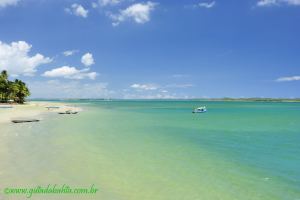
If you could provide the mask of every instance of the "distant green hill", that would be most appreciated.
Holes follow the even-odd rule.
[[[227,97],[223,98],[214,98],[208,99],[206,100],[217,101],[240,101],[263,102],[300,102],[300,98],[232,98]]]

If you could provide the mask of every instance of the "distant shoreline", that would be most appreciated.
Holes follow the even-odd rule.
[[[235,101],[240,102],[300,102],[300,99],[297,98],[293,99],[274,98],[222,98],[218,99],[218,98],[215,99],[211,98],[213,99],[208,99],[206,100],[213,101],[222,101],[237,102]]]
[[[115,99],[95,98],[88,98],[84,99],[74,98],[67,98],[53,99],[49,99],[37,98],[35,99],[30,99],[27,101],[214,101],[233,102],[300,102],[300,98],[200,98],[182,99]]]

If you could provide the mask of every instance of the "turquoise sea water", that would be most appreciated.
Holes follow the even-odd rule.
[[[0,189],[10,186],[31,186],[52,184],[88,187],[94,183],[99,189],[98,195],[82,196],[59,196],[55,195],[41,196],[36,195],[31,199],[88,199],[111,200],[227,200],[300,200],[300,103],[209,102],[185,101],[75,101],[70,103],[81,107],[85,110],[77,115],[61,115],[53,114],[45,115],[40,123],[30,124],[17,124],[1,125],[0,138]],[[191,114],[192,108],[207,105],[208,112],[204,114]],[[0,199],[25,199],[18,196],[8,196],[0,193]]]

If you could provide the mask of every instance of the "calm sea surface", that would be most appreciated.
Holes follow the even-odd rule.
[[[40,123],[0,125],[0,199],[25,199],[24,196],[8,196],[3,194],[2,188],[14,186],[27,187],[67,184],[71,187],[90,187],[93,183],[100,190],[96,195],[66,196],[58,195],[35,195],[30,199],[88,199],[111,200],[246,200],[300,200],[300,103],[205,102],[187,101],[75,101],[69,102],[85,109],[77,115],[60,115],[53,113],[44,116]],[[209,112],[202,114],[191,114],[192,108],[206,105]],[[0,116],[6,113],[2,110]]]

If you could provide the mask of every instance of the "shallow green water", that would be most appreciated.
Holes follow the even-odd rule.
[[[84,108],[84,112],[74,115],[61,115],[51,114],[38,124],[1,125],[0,142],[0,189],[9,186],[31,186],[53,184],[88,187],[93,183],[101,190],[95,196],[61,196],[49,195],[46,199],[92,199],[115,200],[192,200],[233,199],[300,200],[300,103],[270,103],[224,102],[168,101],[78,101],[73,103]],[[191,114],[192,107],[207,105],[208,112],[204,114]],[[0,193],[0,199],[19,199],[15,196],[6,196]],[[46,196],[35,196],[31,199],[45,199]]]

